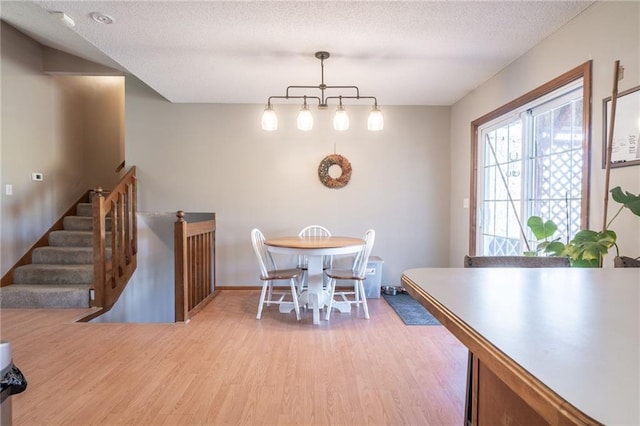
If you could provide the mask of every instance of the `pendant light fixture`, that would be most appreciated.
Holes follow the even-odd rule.
[[[298,85],[288,86],[284,96],[269,96],[262,118],[262,129],[269,131],[277,130],[278,124],[277,117],[272,105],[272,99],[303,99],[303,105],[298,115],[297,122],[298,129],[306,131],[313,129],[313,117],[307,105],[307,99],[317,99],[319,109],[328,109],[328,100],[338,100],[338,106],[333,121],[334,129],[340,131],[349,130],[349,118],[342,102],[344,98],[356,100],[366,99],[373,100],[374,103],[367,122],[367,129],[373,131],[383,130],[383,117],[375,97],[371,96],[361,96],[358,86],[332,86],[324,83],[324,61],[331,55],[325,51],[317,51],[314,56],[321,62],[321,82],[318,86]],[[308,90],[315,89],[320,91],[319,96],[304,94],[293,94],[299,90]],[[333,93],[337,91],[347,91],[349,93],[326,96],[325,91]]]
[[[307,104],[306,97],[305,95],[303,106],[300,111],[297,118],[297,126],[299,130],[307,131],[313,129],[313,117],[310,110],[309,111]]]
[[[348,130],[349,126],[349,118],[347,113],[342,103],[342,97],[340,96],[339,104],[335,113],[333,122],[333,126],[335,130],[340,131]]]
[[[262,130],[272,131],[277,130],[278,124],[278,120],[274,110],[269,104],[265,109],[262,118]]]
[[[381,112],[376,102],[369,115],[368,120],[368,130],[373,131],[378,131],[383,129],[384,125],[384,120]]]

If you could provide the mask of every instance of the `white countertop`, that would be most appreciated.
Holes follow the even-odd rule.
[[[640,425],[640,268],[595,269],[589,268],[422,268],[407,270],[403,274],[510,358],[583,413],[606,425]]]

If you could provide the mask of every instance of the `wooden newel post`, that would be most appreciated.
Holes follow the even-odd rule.
[[[99,186],[93,190],[93,195],[91,200],[93,208],[94,210],[95,208],[97,199],[102,199],[104,202],[104,192],[103,188]]]
[[[94,298],[91,302],[93,306],[103,307],[104,302],[104,288],[106,280],[106,254],[105,231],[104,206],[104,197],[102,187],[96,187],[92,201],[93,248],[94,272]]]
[[[187,223],[184,218],[186,213],[180,209],[176,214],[178,219],[175,223],[175,232],[174,236],[175,246],[174,250],[175,256],[175,321],[180,322],[185,321],[185,317],[188,310],[188,297],[187,293],[188,285],[187,286],[188,278],[187,239]]]

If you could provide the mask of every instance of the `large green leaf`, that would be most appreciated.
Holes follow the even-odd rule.
[[[614,231],[608,230],[602,232],[598,232],[590,230],[582,230],[577,233],[567,246],[566,254],[572,259],[572,264],[579,266],[587,266],[583,263],[594,264],[597,266],[599,258],[607,254],[609,249],[615,244],[617,237]]]
[[[549,237],[553,235],[557,230],[557,225],[552,221],[548,219],[545,223],[540,217],[536,216],[531,216],[527,221],[527,225],[531,230],[534,235],[538,241],[545,240]]]
[[[565,248],[565,244],[562,243],[558,241],[553,241],[548,244],[545,248],[544,252],[550,255],[555,256],[562,256],[566,254],[564,254]]]
[[[613,200],[621,204],[622,204],[634,213],[635,215],[640,216],[640,195],[635,195],[629,192],[623,191],[619,186],[610,190]]]

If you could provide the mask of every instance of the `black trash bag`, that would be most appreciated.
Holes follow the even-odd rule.
[[[2,393],[3,397],[20,393],[24,391],[27,387],[27,382],[24,376],[20,370],[13,364],[11,368],[0,380],[0,392]]]

